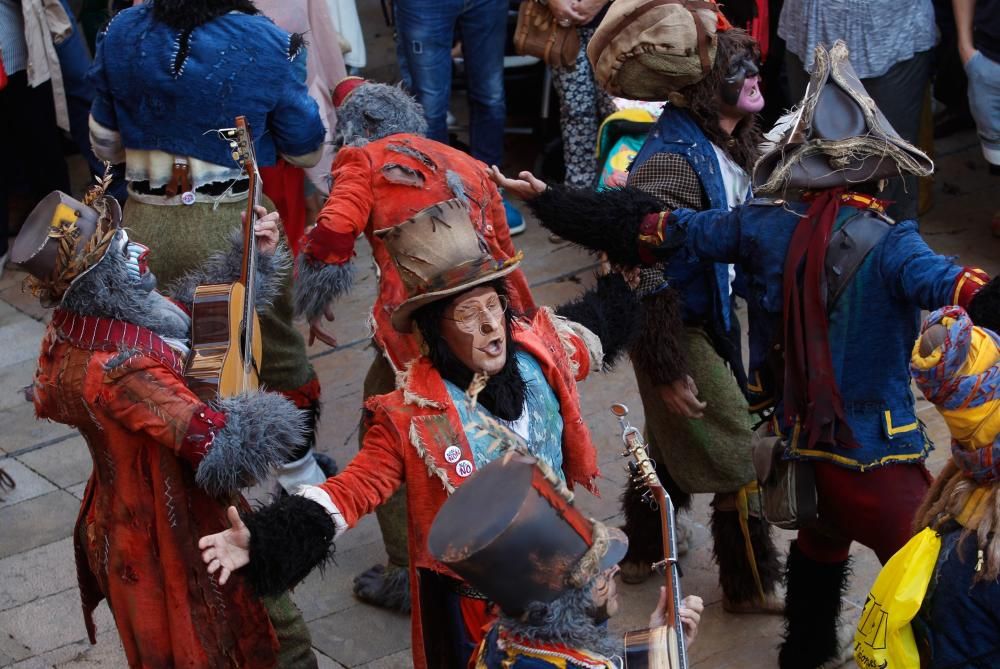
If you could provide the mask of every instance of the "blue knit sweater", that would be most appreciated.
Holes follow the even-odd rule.
[[[88,76],[97,93],[90,114],[98,124],[120,133],[125,149],[156,150],[230,167],[234,165],[228,146],[210,130],[233,126],[236,115],[248,118],[254,137],[259,165],[274,165],[278,153],[299,157],[319,149],[325,135],[317,105],[294,70],[293,61],[298,54],[290,36],[264,16],[231,12],[214,19],[185,34],[155,20],[150,5],[142,5],[121,11],[110,23],[98,42],[95,60]]]

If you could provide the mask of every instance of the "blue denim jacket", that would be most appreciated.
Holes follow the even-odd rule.
[[[869,254],[829,314],[829,335],[833,366],[847,417],[859,447],[809,450],[796,424],[780,426],[789,443],[788,457],[825,460],[860,471],[892,462],[920,461],[932,447],[916,414],[908,367],[913,345],[919,332],[920,309],[934,309],[951,303],[956,282],[962,270],[949,259],[934,253],[920,237],[915,221],[896,223]],[[746,274],[750,323],[750,383],[765,377],[768,351],[779,340],[783,307],[782,284],[784,262],[791,235],[809,204],[754,200],[729,212],[678,210],[672,213],[663,248],[674,248],[681,243],[703,257],[720,262],[738,262]],[[842,207],[835,230],[857,211],[847,206]],[[776,415],[782,416],[779,397]]]
[[[180,32],[154,20],[150,3],[121,11],[109,24],[97,46],[95,60],[87,77],[96,91],[91,113],[96,122],[121,134],[123,145],[128,149],[155,150],[232,167],[231,149],[210,130],[232,127],[238,114],[247,117],[254,135],[258,164],[274,165],[277,153],[303,157],[321,146],[325,131],[316,106],[296,72],[290,36],[264,16],[230,12],[194,29],[189,38],[187,57],[180,56]]]
[[[658,120],[630,167],[630,171],[634,170],[655,154],[664,153],[681,155],[687,160],[697,175],[712,209],[728,209],[721,169],[715,152],[710,141],[687,112],[668,104],[664,107]],[[700,259],[691,249],[683,249],[670,258],[664,269],[664,277],[668,284],[683,294],[683,318],[685,323],[698,324],[717,322],[728,332],[731,328],[731,300],[729,292],[729,270],[727,264],[710,262]]]

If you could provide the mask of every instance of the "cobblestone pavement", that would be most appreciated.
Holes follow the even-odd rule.
[[[30,381],[46,314],[21,287],[23,275],[9,270],[0,281],[0,465],[18,482],[0,505],[0,666],[73,668],[126,666],[110,613],[104,604],[97,612],[98,645],[88,645],[79,606],[70,536],[81,494],[91,466],[86,446],[76,432],[57,424],[36,421],[21,391]],[[350,593],[352,576],[385,558],[374,518],[367,518],[337,542],[336,564],[323,575],[313,574],[293,593],[308,622],[322,667],[409,667],[409,626],[406,616],[389,614],[357,602]],[[922,220],[925,237],[938,251],[959,256],[961,262],[1000,272],[1000,241],[990,237],[988,219],[1000,205],[996,179],[990,180],[971,133],[938,145],[938,174],[934,188],[935,206]],[[708,604],[701,635],[691,655],[697,668],[774,667],[781,620],[775,617],[738,617],[723,612],[707,527],[708,496],[698,496],[689,517],[696,526],[692,549],[682,561],[685,592],[700,594]],[[355,291],[337,306],[336,335],[343,345],[333,351],[318,344],[309,350],[322,382],[325,406],[319,441],[321,448],[345,465],[355,452],[362,379],[373,353],[367,346],[365,319],[374,293],[374,274],[362,272]],[[641,425],[641,409],[628,363],[582,384],[584,417],[594,433],[606,479],[601,482],[602,498],[580,493],[580,504],[593,517],[618,522],[617,498],[625,478],[616,446],[615,424],[607,409],[612,401],[623,401],[633,407],[634,422]],[[524,267],[541,303],[556,304],[578,293],[591,280],[593,260],[572,247],[550,243],[544,230],[529,222],[528,231],[514,241],[526,254]],[[656,583],[623,587],[623,615],[612,622],[615,631],[641,627],[656,599]],[[855,577],[845,599],[845,627],[852,626],[878,565],[869,550],[855,547]],[[946,431],[935,410],[921,400],[919,414],[938,444],[946,443]],[[362,270],[371,264],[365,243],[360,243],[357,264]],[[947,450],[939,448],[931,459],[932,470],[939,469]],[[779,532],[778,542],[784,549],[791,534]],[[250,493],[259,498],[268,485]]]

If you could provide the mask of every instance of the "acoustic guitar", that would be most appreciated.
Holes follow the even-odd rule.
[[[648,488],[642,498],[659,511],[663,534],[664,560],[653,565],[654,569],[664,569],[667,603],[665,614],[665,625],[655,628],[626,632],[625,637],[625,668],[630,669],[688,669],[687,651],[679,612],[681,605],[680,575],[677,559],[677,543],[674,522],[674,507],[670,497],[657,477],[655,463],[650,459],[639,430],[629,424],[626,418],[629,409],[623,404],[612,404],[611,411],[619,420],[624,448],[622,455],[629,458],[628,467],[632,484]]]
[[[256,162],[251,130],[244,116],[238,116],[234,127],[218,131],[221,137],[230,143],[233,159],[241,165],[249,180],[247,207],[242,227],[243,249],[240,278],[234,283],[197,286],[192,306],[192,349],[185,372],[187,383],[194,393],[205,401],[239,394],[258,387],[262,345],[259,320],[255,309],[257,250],[254,235],[256,216],[255,208],[261,198],[261,182]]]

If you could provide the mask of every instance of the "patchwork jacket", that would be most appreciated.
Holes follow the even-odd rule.
[[[408,542],[412,613],[413,660],[418,669],[427,665],[423,649],[423,624],[421,620],[418,569],[426,569],[459,578],[430,555],[427,540],[433,520],[450,493],[475,472],[474,459],[461,421],[443,380],[425,356],[410,363],[398,390],[368,400],[368,428],[361,451],[342,472],[319,486],[350,526],[384,502],[405,482],[409,522]],[[514,328],[514,339],[519,347],[537,360],[560,403],[564,426],[562,439],[563,471],[568,485],[579,484],[596,494],[596,479],[599,475],[596,450],[582,417],[576,383],[601,366],[602,356],[594,337],[541,308],[531,322],[519,321]]]
[[[502,200],[483,163],[458,150],[418,135],[395,134],[359,147],[345,147],[339,150],[333,165],[331,194],[318,218],[317,224],[306,236],[304,263],[300,261],[299,272],[316,263],[346,267],[353,256],[357,237],[363,233],[370,244],[379,275],[379,289],[372,312],[375,343],[387,356],[398,373],[420,354],[415,337],[395,332],[390,321],[391,312],[407,298],[398,271],[375,232],[398,225],[429,206],[457,197],[467,202],[471,219],[493,256],[501,261],[516,256],[507,223]],[[513,306],[530,317],[536,308],[524,274],[518,269],[506,277]],[[310,290],[309,281],[300,281],[297,290]],[[321,298],[324,304],[339,295],[332,293]]]

